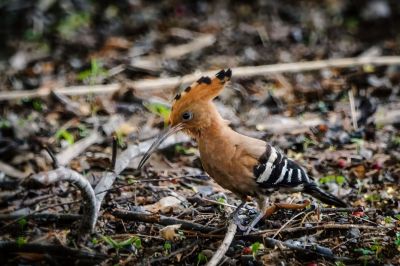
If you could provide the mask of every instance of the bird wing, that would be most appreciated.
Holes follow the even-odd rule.
[[[302,167],[292,160],[288,158],[280,151],[276,148],[266,143],[266,148],[263,154],[259,157],[258,164],[255,165],[253,169],[253,173],[257,183],[262,187],[265,188],[292,187],[296,187],[300,185],[305,184],[313,183],[313,179],[308,176],[306,172]]]

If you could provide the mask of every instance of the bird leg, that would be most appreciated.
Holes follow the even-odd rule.
[[[231,213],[231,218],[234,222],[239,228],[239,229],[243,231],[247,229],[247,227],[242,225],[241,221],[239,217],[239,213],[241,209],[245,206],[246,202],[247,201],[243,200],[241,202],[234,212]]]
[[[241,208],[243,208],[246,203],[246,201],[242,200],[241,202],[234,212],[231,213],[231,218],[235,220],[236,219],[238,219],[239,211],[240,213]]]
[[[262,210],[258,215],[251,223],[248,227],[245,233],[245,235],[249,234],[256,224],[262,219],[264,219],[270,216],[280,209],[287,209],[294,210],[303,209],[307,207],[311,203],[309,200],[305,200],[304,203],[300,204],[284,203],[275,203],[271,206],[262,208]]]

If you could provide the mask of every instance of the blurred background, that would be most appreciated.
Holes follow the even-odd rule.
[[[57,0],[0,0],[0,241],[13,243],[19,247],[29,243],[59,244],[72,248],[76,247],[70,235],[71,219],[79,222],[80,216],[67,216],[82,213],[79,191],[72,184],[62,183],[38,188],[25,183],[33,173],[53,170],[55,162],[48,154],[54,154],[58,163],[83,174],[94,188],[112,166],[113,140],[117,142],[119,154],[128,147],[148,146],[165,126],[170,110],[170,99],[189,84],[178,77],[194,73],[193,80],[197,80],[203,72],[238,67],[353,57],[360,58],[400,55],[400,0],[223,1]],[[215,101],[222,115],[235,130],[247,135],[267,140],[301,163],[323,188],[339,196],[354,208],[346,213],[313,214],[291,220],[295,214],[289,211],[277,213],[257,228],[277,230],[283,226],[310,228],[317,223],[356,224],[352,229],[328,230],[304,238],[304,231],[276,236],[283,241],[295,238],[302,247],[320,245],[327,248],[332,254],[351,258],[353,265],[370,262],[376,265],[395,265],[399,263],[400,233],[394,229],[400,225],[400,132],[400,68],[399,63],[388,65],[360,64],[356,66],[323,68],[310,71],[286,72],[247,76],[233,71],[232,82]],[[98,234],[80,246],[98,253],[99,261],[134,263],[204,264],[218,246],[220,240],[182,231],[174,241],[166,240],[162,233],[163,226],[128,220],[122,221],[110,214],[115,210],[150,210],[218,229],[223,227],[229,213],[219,203],[237,204],[239,200],[207,177],[202,168],[195,142],[180,134],[154,154],[145,168],[138,174],[135,169],[144,151],[135,155],[131,164],[126,164],[108,193],[96,229]],[[256,265],[311,265],[318,260],[327,263],[321,254],[311,257],[276,252],[264,247],[263,252],[251,251],[254,240],[236,238],[226,256],[229,264]],[[42,260],[54,265],[53,258],[65,259],[56,254],[42,258],[5,249],[6,245],[0,245],[0,263],[28,264]],[[44,214],[51,216],[61,214],[61,220],[25,220],[27,214]],[[303,201],[303,195],[271,195],[271,201]],[[159,202],[173,196],[175,205],[162,209]],[[114,247],[109,239],[116,239],[127,245]],[[140,234],[140,238],[126,238],[127,232]],[[361,226],[370,226],[367,233],[362,232]],[[179,250],[182,257],[168,255]],[[68,259],[75,263],[77,258],[71,255]],[[327,265],[345,265],[330,261]],[[90,261],[93,257],[81,255]]]
[[[358,56],[368,51],[376,55],[399,54],[400,3],[395,0],[367,0],[347,1],[341,0],[307,1],[156,1],[149,2],[136,0],[126,1],[51,0],[13,1],[2,0],[0,6],[0,34],[1,38],[0,49],[1,90],[12,90],[37,88],[50,80],[69,85],[82,83],[82,72],[90,66],[90,58],[96,58],[106,70],[121,64],[125,66],[123,72],[109,79],[132,79],[147,76],[159,76],[187,74],[195,71],[247,65],[256,65],[307,60]],[[208,38],[199,40],[204,48],[180,56],[169,52],[168,47],[187,43],[199,37],[204,33]]]

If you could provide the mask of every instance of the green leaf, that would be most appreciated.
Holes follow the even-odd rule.
[[[198,266],[199,265],[207,262],[207,258],[201,251],[199,254],[198,252],[197,259],[197,263],[196,265]]]
[[[56,132],[55,137],[58,140],[64,139],[65,140],[71,145],[74,143],[74,136],[65,129],[60,129]]]
[[[170,107],[167,106],[161,103],[144,103],[144,106],[152,113],[162,117],[164,120],[165,125],[167,125],[169,117],[171,112]]]
[[[168,253],[171,251],[172,246],[170,242],[168,241],[166,241],[163,246],[164,250]]]
[[[387,224],[390,224],[394,222],[395,221],[391,216],[387,216],[384,218],[384,222]]]
[[[19,224],[21,229],[23,230],[27,223],[27,220],[24,218],[22,218],[18,220],[18,224]]]
[[[57,27],[57,30],[59,34],[62,38],[67,39],[72,38],[80,28],[89,26],[90,22],[90,14],[86,12],[77,12],[69,15],[60,21],[60,22]]]
[[[259,251],[261,244],[258,242],[253,243],[250,247],[251,249],[253,254],[255,254]]]
[[[400,232],[396,232],[396,237],[394,242],[397,248],[399,248],[400,246]]]
[[[226,199],[223,197],[219,197],[217,200],[217,202],[224,204],[226,203]]]
[[[336,176],[335,181],[338,185],[342,186],[344,184],[345,180],[346,180],[344,176]]]
[[[28,240],[27,242],[27,239],[24,237],[21,236],[17,238],[16,242],[18,246],[18,247],[22,247],[23,245],[27,244]]]
[[[195,154],[197,150],[195,148],[191,147],[187,148],[180,144],[176,144],[178,145],[175,145],[175,151],[178,153],[185,155],[191,155]]]
[[[3,118],[0,118],[0,129],[4,129],[9,128],[11,127],[11,123],[7,120]]]
[[[364,195],[365,199],[370,202],[376,202],[381,200],[381,198],[379,194],[371,194],[367,195]]]
[[[359,249],[355,249],[355,252],[361,253],[363,255],[374,255],[375,253],[371,250],[370,249],[358,248]]]
[[[319,183],[322,184],[331,183],[335,182],[336,183],[340,186],[342,186],[346,180],[347,179],[343,176],[328,175],[328,176],[323,177],[319,179]]]
[[[85,137],[89,135],[89,131],[87,127],[83,124],[79,124],[78,126],[79,134],[80,137]]]
[[[91,61],[91,68],[89,69],[84,70],[79,73],[77,79],[81,81],[86,81],[88,80],[90,84],[94,84],[97,78],[107,76],[108,74],[107,70],[104,69],[101,64],[96,58],[92,58]]]
[[[35,99],[34,101],[33,99],[32,105],[34,109],[35,110],[39,112],[41,112],[43,109],[43,102],[41,100],[37,99]]]
[[[400,220],[400,214],[396,214],[396,215],[393,216],[398,220]]]
[[[109,245],[118,250],[119,249],[122,247],[114,240],[110,237],[106,236],[101,236],[104,242],[105,242]]]

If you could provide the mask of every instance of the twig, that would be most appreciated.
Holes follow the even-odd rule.
[[[89,136],[86,137],[76,142],[58,154],[57,153],[56,157],[60,165],[63,166],[67,165],[71,160],[75,158],[85,150],[92,145],[96,143],[99,143],[103,141],[103,137],[101,136],[100,132],[94,131],[92,131]]]
[[[89,114],[90,110],[88,109],[86,112],[82,112],[80,105],[78,102],[73,101],[70,99],[65,95],[61,94],[56,91],[52,91],[52,93],[56,99],[60,101],[67,111],[71,112],[73,114],[78,117],[82,116],[86,116]]]
[[[234,221],[231,221],[228,227],[227,232],[224,239],[222,243],[216,252],[207,264],[207,266],[216,266],[220,261],[223,257],[227,251],[235,235],[237,230],[237,226]]]
[[[115,167],[113,172],[108,172],[104,173],[98,184],[96,186],[94,190],[95,192],[97,201],[96,210],[97,214],[100,210],[101,204],[106,194],[111,188],[116,178],[129,164],[132,159],[141,155],[144,154],[151,145],[156,139],[151,139],[140,143],[141,144],[136,145],[131,145],[124,151],[117,156]],[[158,148],[161,149],[177,143],[184,142],[189,140],[188,136],[177,134],[167,138]]]
[[[367,64],[380,65],[400,65],[400,56],[383,56],[381,57],[351,58],[332,59],[303,62],[287,63],[267,65],[239,67],[232,68],[235,77],[244,77],[259,76],[278,73],[289,72],[297,72],[317,70],[327,68],[342,68],[353,67]],[[199,78],[199,74],[197,73],[180,77],[160,78],[151,80],[147,79],[138,80],[133,82],[129,85],[143,92],[156,89],[165,89],[175,87],[182,83],[189,83],[193,82]],[[69,95],[87,95],[88,93],[97,94],[108,94],[113,93],[121,88],[122,84],[114,83],[115,84],[84,86],[77,86],[54,88],[53,90],[60,94]],[[0,93],[0,100],[10,100],[23,98],[42,97],[48,96],[52,91],[48,89],[39,89],[28,91],[9,91]],[[215,71],[202,72],[202,75],[214,75]]]
[[[101,143],[105,139],[102,134],[99,130],[93,130],[90,135],[78,141],[61,152],[62,153],[57,154],[56,158],[58,162],[61,166],[67,165],[71,160],[75,158],[89,147],[96,143]],[[105,135],[108,136],[123,123],[123,118],[117,115],[111,117],[101,128]]]
[[[362,207],[353,207],[355,208],[350,207],[348,208],[321,208],[318,210],[322,213],[338,213],[343,212],[350,213],[358,211],[369,212],[375,212],[378,210],[374,209],[365,209]]]
[[[351,88],[348,92],[350,106],[352,122],[354,130],[356,130],[358,129],[357,120],[356,112],[355,101],[353,91]]]
[[[267,130],[270,132],[277,134],[292,133],[295,131],[296,133],[305,132],[309,131],[310,127],[314,127],[321,124],[326,124],[326,121],[318,117],[313,117],[305,120],[301,120],[297,118],[293,117],[288,117],[281,115],[271,115],[261,123],[260,122],[257,126],[259,130]],[[375,123],[385,125],[400,122],[400,110],[396,109],[390,110],[387,108],[380,106],[375,117]],[[384,116],[380,116],[381,112],[385,114]]]
[[[20,243],[14,242],[4,241],[0,241],[0,253],[2,258],[6,257],[10,253],[24,252],[46,254],[50,254],[54,256],[63,257],[64,259],[68,258],[81,259],[88,259],[96,261],[101,261],[109,257],[103,254],[95,253],[91,253],[78,249],[74,249],[64,246],[60,245],[42,244],[32,243],[28,243],[21,245]]]
[[[115,169],[117,156],[118,145],[117,138],[114,134],[113,136],[112,147],[112,154],[111,165],[111,169]]]
[[[325,224],[323,225],[319,225],[311,227],[300,227],[286,228],[282,230],[281,229],[281,233],[295,233],[302,232],[306,231],[306,232],[310,231],[321,230],[332,229],[345,230],[353,228],[356,228],[366,230],[392,229],[388,227],[381,227],[373,226],[358,224]],[[249,234],[249,236],[252,236],[263,235],[264,237],[269,236],[273,236],[277,230],[273,229],[266,229],[268,230],[264,230]]]
[[[335,260],[344,261],[348,261],[352,260],[351,258],[334,256],[332,252],[332,254],[328,254],[325,252],[323,252],[323,250],[327,250],[332,251],[329,249],[321,247],[324,249],[319,251],[318,247],[312,246],[310,244],[309,248],[301,247],[300,245],[292,243],[291,244],[289,240],[285,241],[282,241],[271,238],[265,238],[264,241],[268,247],[273,248],[276,246],[284,246],[292,250],[293,250],[304,253],[305,255],[314,254],[328,259]]]
[[[205,233],[212,232],[218,228],[206,226],[192,222],[162,215],[158,214],[139,212],[119,210],[115,210],[111,213],[116,217],[123,219],[131,220],[140,222],[151,223],[155,223],[163,225],[170,225],[181,224],[181,228],[185,230],[191,230]]]
[[[273,238],[275,238],[287,225],[299,216],[305,213],[304,211],[302,212],[301,212],[295,215],[291,218],[283,225],[280,227],[272,237]]]
[[[48,147],[50,146],[44,145],[44,148],[47,152],[50,157],[51,157],[52,161],[52,165],[54,169],[58,168],[60,165],[57,158],[54,154],[52,150]]]
[[[82,215],[76,214],[71,214],[51,213],[39,213],[35,214],[30,214],[26,215],[16,214],[0,214],[0,221],[17,220],[17,221],[21,219],[31,219],[36,221],[37,222],[61,222],[66,223],[73,222],[82,218]]]
[[[0,228],[0,231],[3,231],[4,229],[17,222],[21,219],[29,218],[29,217],[33,216],[42,211],[59,206],[65,205],[69,205],[82,202],[80,201],[82,200],[77,200],[73,201],[68,201],[70,202],[52,204],[36,210],[28,214],[26,214],[16,215],[17,218],[6,224]],[[6,214],[12,216],[15,214]],[[3,219],[6,220],[8,219]]]
[[[199,241],[195,241],[189,245],[177,250],[173,252],[172,252],[166,256],[158,258],[155,258],[151,260],[147,263],[147,261],[143,261],[142,265],[151,265],[157,262],[159,262],[170,259],[171,258],[178,254],[184,253],[186,251],[193,248],[198,245]]]
[[[0,162],[0,172],[2,172],[6,174],[8,176],[15,178],[22,179],[28,176],[24,173],[13,167],[12,166],[1,161]]]
[[[81,224],[80,231],[82,234],[86,234],[91,233],[94,229],[95,224],[97,219],[96,204],[96,198],[93,190],[88,180],[84,177],[78,173],[70,169],[63,167],[57,169],[52,171],[39,173],[32,176],[31,175],[31,179],[36,181],[44,185],[49,185],[61,181],[68,181],[74,184],[81,190],[84,201],[84,213]]]

